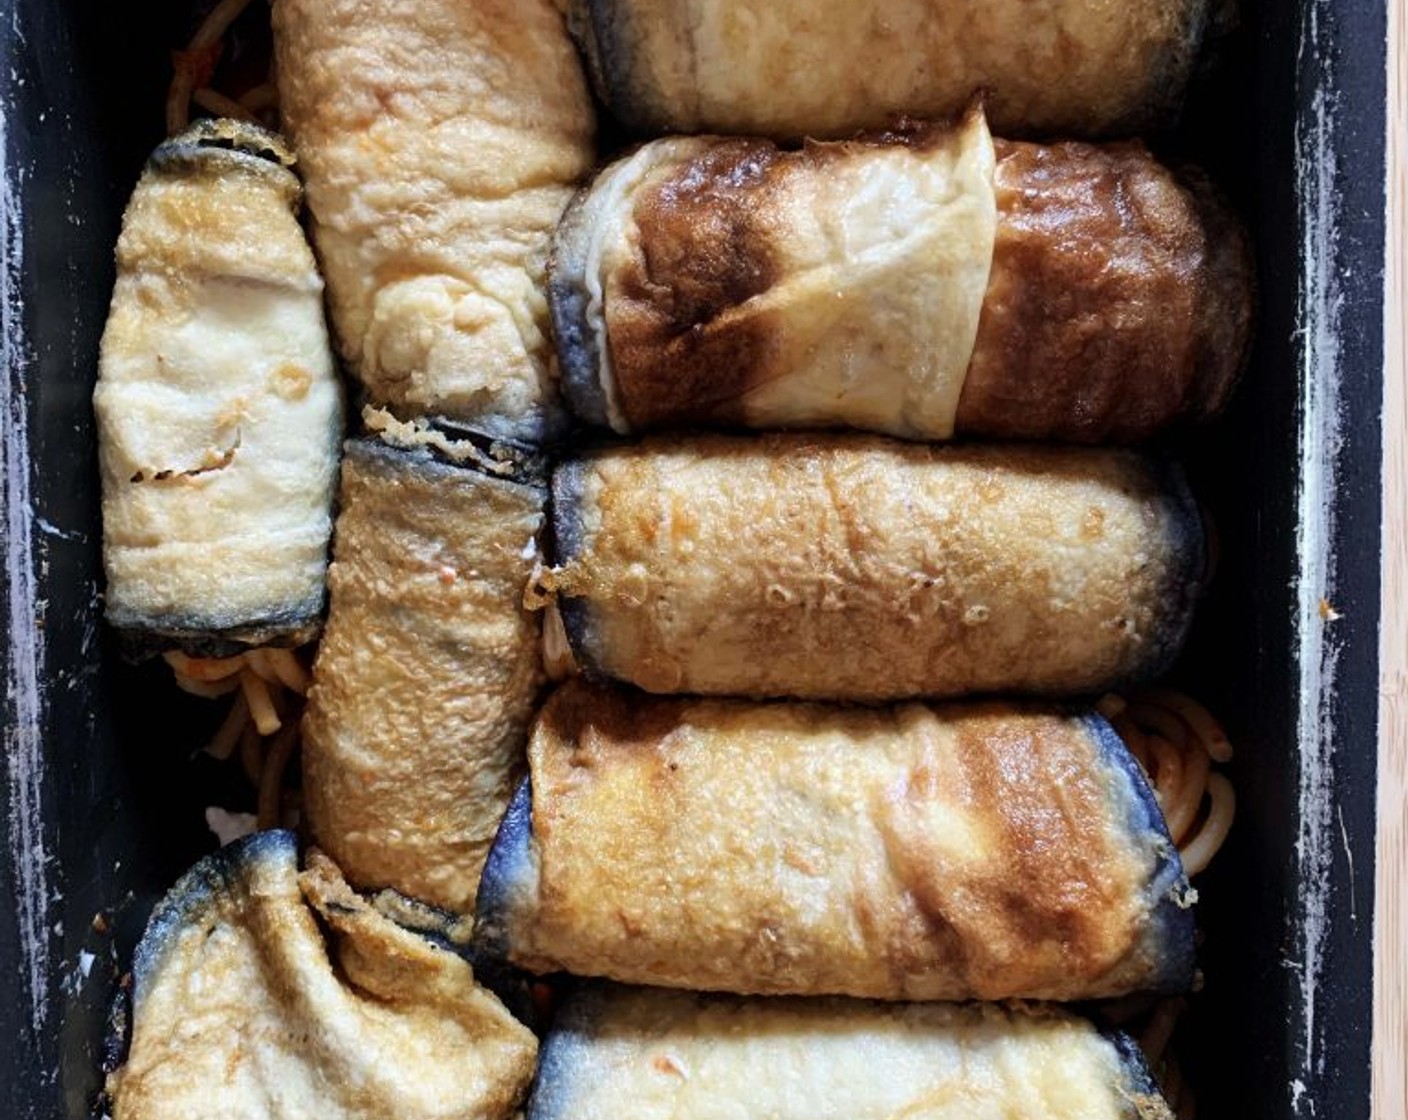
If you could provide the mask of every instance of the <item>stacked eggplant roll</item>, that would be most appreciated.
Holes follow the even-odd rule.
[[[94,403],[100,443],[107,618],[131,658],[163,654],[185,690],[207,696],[235,693],[225,740],[248,736],[251,771],[257,782],[267,770],[266,825],[277,824],[281,765],[264,766],[264,737],[279,733],[267,755],[286,758],[295,740],[297,695],[306,688],[306,671],[294,650],[316,638],[321,626],[343,404],[323,315],[323,283],[298,219],[303,194],[285,140],[252,123],[199,121],[154,150],[126,209],[117,250],[117,277],[102,345]]]
[[[1204,1],[938,3],[934,0],[273,0],[276,102],[287,143],[251,125],[203,122],[157,149],[127,213],[100,383],[109,617],[133,650],[166,650],[188,687],[240,693],[219,741],[247,746],[241,721],[286,728],[268,756],[286,760],[301,736],[300,838],[279,825],[281,768],[261,778],[259,831],[200,861],[157,908],[136,956],[130,1052],[110,1080],[115,1120],[189,1117],[664,1118],[1171,1118],[1163,1063],[1119,1027],[1131,1008],[1165,1010],[1197,984],[1194,872],[1231,820],[1225,739],[1201,708],[1151,686],[1176,660],[1210,569],[1201,512],[1176,462],[1139,445],[1220,413],[1249,350],[1252,280],[1246,235],[1202,173],[1161,163],[1132,133],[1171,122],[1214,12]],[[480,981],[508,976],[549,1014],[542,1044]],[[355,381],[360,427],[344,444],[333,525],[341,410],[333,353]],[[591,86],[636,144],[598,152]],[[312,668],[269,652],[322,635]],[[307,694],[304,710],[258,681]]]
[[[523,590],[536,563],[546,498],[543,452],[565,425],[549,334],[544,275],[553,230],[595,155],[594,116],[584,75],[560,14],[548,0],[279,0],[273,10],[281,114],[305,175],[313,238],[323,266],[338,349],[365,393],[364,435],[346,445],[326,632],[313,671],[303,742],[304,805],[308,834],[363,889],[392,888],[455,912],[471,912],[487,847],[523,770],[527,728],[541,688],[539,620],[523,607]]]
[[[1233,391],[1249,346],[1252,289],[1248,242],[1220,195],[1197,170],[1164,166],[1128,130],[1163,117],[1207,22],[1202,4],[1125,5],[1116,21],[1079,2],[971,8],[908,1],[810,6],[610,0],[566,5],[602,98],[643,141],[604,165],[568,208],[554,238],[547,283],[565,399],[584,428],[552,474],[550,560],[532,589],[548,616],[548,662],[568,678],[537,713],[525,776],[489,853],[476,904],[479,950],[541,976],[574,975],[544,1049],[527,1117],[1016,1115],[1150,1118],[1172,1114],[1138,1046],[1089,1007],[1186,994],[1196,983],[1194,898],[1179,852],[1188,813],[1122,699],[1163,674],[1177,656],[1209,569],[1203,519],[1177,464],[1133,445],[1218,414]],[[1184,767],[1203,797],[1208,758]]]
[[[307,697],[306,710],[255,687],[227,721],[244,754],[241,714],[270,716],[284,730],[268,752],[286,762],[302,731],[301,823],[308,849],[279,825],[282,770],[260,772],[260,830],[198,863],[154,912],[133,966],[131,1044],[109,1082],[114,1120],[160,1120],[185,1116],[507,1118],[523,1103],[538,1044],[471,968],[468,936],[481,865],[525,766],[527,729],[542,686],[540,621],[522,602],[538,553],[547,493],[546,449],[565,429],[543,276],[554,227],[595,158],[595,116],[582,64],[552,0],[277,0],[269,92],[288,144],[249,125],[202,123],[158,150],[128,213],[97,401],[103,423],[109,617],[127,637],[175,642],[180,669],[206,692],[223,689],[230,655],[253,643],[322,640],[312,665],[271,661]],[[343,444],[333,352],[355,381],[361,428]],[[241,5],[220,3],[191,47],[206,53]],[[311,248],[295,215],[305,200]]]

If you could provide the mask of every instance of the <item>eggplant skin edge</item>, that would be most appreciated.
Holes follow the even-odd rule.
[[[298,855],[297,836],[290,830],[269,830],[243,837],[205,856],[183,874],[155,907],[133,957],[134,1005],[140,997],[143,984],[160,966],[180,929],[197,919],[223,891],[228,891],[237,883],[246,868],[259,862],[285,859],[296,866]]]
[[[578,191],[565,212],[554,234],[547,266],[547,293],[551,323],[559,357],[559,382],[561,391],[572,413],[581,421],[595,428],[605,429],[610,427],[606,397],[602,384],[600,347],[587,319],[587,298],[585,280],[586,242],[589,236],[586,202],[591,192],[591,183]]]
[[[532,797],[531,778],[525,776],[514,793],[490,848],[482,873],[477,895],[474,934],[474,951],[487,961],[508,961],[513,951],[512,934],[515,924],[513,909],[523,882],[532,878]]]
[[[1147,937],[1156,954],[1157,965],[1150,972],[1148,991],[1172,994],[1185,993],[1193,987],[1196,970],[1196,923],[1190,902],[1191,890],[1180,858],[1153,791],[1138,764],[1118,734],[1103,716],[1092,712],[1081,719],[1107,765],[1127,779],[1132,795],[1127,804],[1126,824],[1131,836],[1154,835],[1156,839],[1156,863],[1147,888],[1153,900],[1152,919]]]

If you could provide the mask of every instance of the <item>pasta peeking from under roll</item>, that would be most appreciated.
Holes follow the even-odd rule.
[[[1142,1056],[1127,1035],[1100,1033],[1090,1022],[1053,1007],[931,1004],[884,1005],[844,1000],[744,999],[654,990],[590,986],[569,995],[545,1041],[526,1120],[699,1120],[738,1116],[765,1116],[773,1120],[888,1120],[917,1116],[930,1120],[991,1120],[1018,1117],[1052,1120],[1172,1120]]]
[[[1136,442],[1180,419],[1206,417],[1223,407],[1243,363],[1251,331],[1251,265],[1245,235],[1196,172],[1181,181],[1138,145],[993,143],[976,109],[955,126],[901,122],[891,131],[787,151],[761,139],[694,137],[657,140],[607,168],[570,208],[555,237],[549,292],[568,401],[584,420],[623,433],[671,426],[856,427],[914,439],[946,439],[956,433],[1093,442]]]
[[[465,1117],[506,1120],[522,1100],[533,1072],[537,1040],[476,980],[469,964],[450,947],[403,926],[394,900],[366,901],[349,889],[329,860],[314,852],[300,874],[296,839],[291,833],[273,830],[238,841],[197,863],[156,907],[135,956],[132,974],[132,1037],[125,1063],[108,1079],[114,1120],[181,1120],[209,1116],[270,1120],[311,1115],[336,1120],[448,1120]]]
[[[535,564],[546,490],[541,481],[498,477],[447,460],[445,451],[424,445],[394,446],[372,437],[347,443],[326,630],[314,668],[303,729],[303,779],[306,820],[311,834],[358,887],[389,887],[455,911],[471,910],[483,860],[523,767],[523,746],[542,678],[537,620],[522,607],[523,589]]]
[[[296,216],[302,195],[284,142],[261,128],[230,121],[204,121],[156,148],[128,205],[117,249],[117,279],[104,335],[95,398],[102,477],[107,618],[136,654],[178,648],[194,654],[224,656],[267,643],[294,646],[315,636],[321,616],[342,406],[323,317],[322,284]]]
[[[885,709],[653,698],[572,682],[554,694],[537,720],[529,749],[530,775],[494,842],[478,898],[476,938],[486,949],[536,973],[559,971],[658,986],[772,995],[837,995],[908,1000],[1095,999],[1143,991],[1186,991],[1194,978],[1191,892],[1149,786],[1121,741],[1101,717],[1004,703],[943,707],[911,704]]]
[[[470,424],[495,436],[538,442],[557,433],[561,420],[542,283],[550,235],[573,191],[595,158],[593,112],[580,64],[552,0],[277,0],[273,8],[281,114],[298,153],[340,353],[374,400],[403,414],[437,414]]]
[[[859,436],[774,434],[755,437],[651,438],[564,462],[553,477],[555,565],[540,582],[554,597],[573,654],[585,671],[635,684],[647,691],[871,701],[995,692],[1065,695],[1096,692],[1161,673],[1180,647],[1204,571],[1203,533],[1197,508],[1175,466],[1126,451],[1002,445],[935,447]]]
[[[1122,0],[1118,3],[1062,0],[690,0],[565,0],[565,10],[590,64],[598,91],[615,116],[640,133],[719,132],[787,137],[842,135],[883,124],[896,111],[940,117],[960,110],[977,91],[987,91],[993,121],[1006,134],[1128,135],[1170,123],[1182,101],[1183,91],[1215,7],[1206,0]]]

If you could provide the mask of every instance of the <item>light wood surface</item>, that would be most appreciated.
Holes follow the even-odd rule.
[[[1408,13],[1402,0],[1389,0],[1388,151],[1388,214],[1386,255],[1383,542],[1376,876],[1374,1018],[1372,1092],[1374,1120],[1404,1120],[1408,1115],[1408,368],[1404,334],[1408,326],[1408,78]]]

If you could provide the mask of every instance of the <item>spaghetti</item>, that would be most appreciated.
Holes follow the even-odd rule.
[[[225,39],[234,23],[251,4],[253,0],[219,0],[210,10],[186,46],[172,53],[173,77],[168,90],[165,112],[168,135],[180,132],[189,124],[192,104],[210,114],[268,125],[277,124],[278,96],[273,80],[272,57],[269,65],[267,79],[237,97],[213,87],[217,70],[225,50]]]
[[[283,780],[300,742],[299,726],[302,707],[311,677],[294,650],[261,647],[229,658],[195,658],[174,650],[163,655],[174,671],[176,684],[185,691],[203,697],[233,696],[230,709],[205,747],[205,753],[220,761],[231,760],[236,754],[250,784],[257,790],[257,827],[262,830],[280,827],[290,807]]]
[[[1232,759],[1232,747],[1224,730],[1207,709],[1182,693],[1150,687],[1124,696],[1106,695],[1098,706],[1148,775],[1188,876],[1204,871],[1225,840],[1235,815],[1235,794],[1229,779],[1212,766]]]

